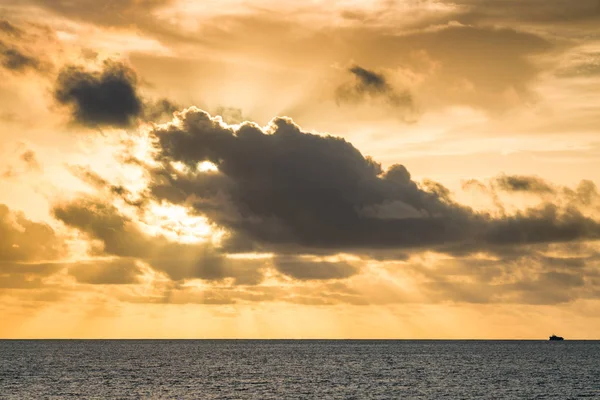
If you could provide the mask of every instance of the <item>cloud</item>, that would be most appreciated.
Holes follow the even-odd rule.
[[[144,120],[153,122],[157,123],[163,121],[171,120],[175,112],[181,109],[180,106],[167,99],[162,99],[152,102],[146,102],[144,110],[143,115]]]
[[[523,193],[534,194],[546,198],[551,194],[556,204],[565,204],[567,208],[574,210],[585,209],[600,210],[600,194],[595,183],[588,180],[583,180],[574,188],[552,184],[536,176],[514,175],[509,175],[503,174],[490,180],[488,185],[474,179],[468,180],[463,183],[463,189],[476,189],[488,195],[493,199],[495,206],[505,214],[505,208],[498,195],[498,191],[506,192],[510,194],[517,193]],[[552,205],[552,203],[546,203],[545,206]]]
[[[151,11],[168,4],[172,1],[170,0],[124,0],[107,3],[99,3],[93,0],[81,0],[77,2],[65,1],[61,0],[57,1],[31,0],[30,2],[44,7],[71,18],[91,22],[99,25],[112,26],[129,26],[137,21],[144,20],[149,17]]]
[[[385,79],[383,75],[365,69],[359,66],[354,66],[348,69],[351,73],[358,79],[360,87],[364,90],[372,90],[378,92],[384,92],[388,90],[389,86]]]
[[[57,259],[66,254],[66,248],[63,242],[49,225],[32,221],[26,218],[25,215],[19,212],[12,212],[7,206],[0,204],[0,245],[0,261],[9,262],[26,262],[45,261]]]
[[[23,51],[11,45],[6,44],[0,41],[0,63],[5,69],[16,72],[23,72],[29,69],[34,70],[42,70],[42,63],[36,58],[30,55],[25,54]]]
[[[49,276],[59,271],[62,267],[58,264],[52,262],[58,261],[66,255],[68,250],[63,238],[59,237],[49,225],[27,219],[23,213],[12,211],[5,205],[0,204],[0,289],[14,288],[19,289],[38,288],[43,286],[43,280]]]
[[[408,8],[416,10],[414,23],[394,23],[406,18],[406,7],[376,7],[368,21],[326,27],[309,17],[285,18],[289,13],[276,6],[270,11],[253,9],[214,17],[215,9],[194,29],[168,22],[169,18],[152,13],[171,3],[167,1],[125,1],[101,7],[86,0],[82,2],[37,2],[40,6],[74,19],[88,21],[99,25],[130,29],[147,37],[157,37],[174,50],[181,44],[207,55],[201,62],[165,57],[164,63],[178,62],[185,65],[173,75],[166,78],[169,82],[180,81],[187,87],[191,82],[181,71],[211,70],[211,75],[193,76],[192,81],[209,88],[209,81],[232,79],[227,75],[240,65],[227,62],[226,54],[241,54],[244,59],[260,59],[269,65],[306,70],[306,75],[322,77],[324,69],[334,64],[345,65],[351,60],[362,70],[378,74],[382,71],[396,71],[393,76],[402,75],[402,79],[385,81],[396,90],[385,94],[370,89],[366,92],[360,90],[360,78],[351,71],[353,78],[335,94],[339,102],[375,99],[389,107],[412,110],[418,98],[419,109],[427,110],[458,104],[493,110],[501,110],[535,98],[530,87],[542,69],[535,56],[557,48],[538,31],[528,33],[520,29],[498,29],[494,27],[515,24],[468,24],[470,9],[486,10],[481,3],[459,7],[448,7],[459,11],[439,13],[425,6]],[[330,7],[310,6],[313,12],[331,12]],[[222,60],[226,68],[206,67],[215,64],[214,59]],[[156,74],[155,61],[148,61],[148,72]],[[244,66],[239,73],[247,77],[249,66]],[[292,76],[287,73],[281,78],[288,83]],[[463,17],[466,23],[456,23]],[[182,92],[180,98],[190,97]]]
[[[221,106],[216,108],[215,115],[220,115],[225,123],[230,124],[240,124],[246,121],[252,120],[244,115],[241,109],[233,107],[225,107]]]
[[[129,259],[116,259],[118,260],[104,261],[81,262],[68,267],[68,274],[74,277],[80,283],[98,285],[133,284],[140,283],[140,276],[143,270],[136,264],[135,260]]]
[[[6,155],[4,160],[7,164],[0,176],[0,178],[7,179],[14,179],[28,173],[37,173],[42,172],[42,168],[37,158],[36,153],[32,150],[27,148],[23,143],[18,143],[14,156],[18,154],[18,158],[8,157]]]
[[[371,15],[371,20],[336,26],[329,24],[324,27],[301,18],[294,20],[284,18],[280,10],[267,13],[251,12],[246,15],[223,15],[207,21],[200,26],[198,35],[206,40],[202,47],[217,54],[223,54],[224,49],[243,54],[247,57],[294,69],[300,68],[320,77],[333,65],[347,65],[350,61],[364,70],[380,75],[382,71],[391,71],[383,78],[398,91],[391,101],[405,105],[410,97],[419,105],[419,112],[460,104],[491,111],[500,111],[536,99],[532,84],[545,68],[537,56],[552,54],[566,49],[570,45],[564,40],[559,47],[553,36],[546,36],[538,30],[527,31],[511,24],[497,24],[459,23],[461,12],[431,12],[424,6],[421,14],[426,16],[406,22],[406,3],[399,7],[392,7],[382,16],[378,7]],[[351,79],[338,89],[332,91],[338,102],[359,99],[386,103],[386,97],[371,88],[371,95],[355,89],[361,85],[361,77],[349,72]],[[223,32],[224,25],[228,26],[227,32]],[[290,42],[294,51],[290,52]]]
[[[0,289],[37,289],[45,286],[44,279],[60,271],[64,266],[58,263],[32,263],[10,262],[0,261]]]
[[[566,60],[562,64],[556,72],[556,76],[563,78],[592,78],[600,76],[600,52],[594,51],[589,51],[585,52],[578,52],[572,55]]]
[[[454,3],[463,7],[461,20],[468,22],[482,22],[486,21],[506,24],[518,22],[523,22],[541,25],[572,25],[589,23],[600,20],[600,3],[596,0],[582,0],[575,3],[568,0],[536,0],[523,2],[511,0],[501,0],[490,2],[483,0],[459,0]]]
[[[0,20],[0,31],[4,32],[6,34],[16,38],[21,37],[22,33],[23,33],[21,29],[10,23],[9,21],[5,20]]]
[[[294,278],[298,280],[320,280],[343,279],[351,277],[359,272],[359,268],[346,262],[338,262],[316,261],[303,258],[287,256],[288,257],[275,257],[274,264],[276,270],[283,274]]]
[[[124,128],[131,127],[141,121],[151,121],[156,123],[172,119],[173,113],[181,107],[166,98],[156,100],[144,98],[140,93],[138,76],[135,71],[123,63],[108,59],[104,61],[100,70],[91,70],[78,66],[70,65],[62,68],[55,83],[54,98],[60,104],[69,108],[73,122],[92,128],[101,127],[113,127]]]
[[[62,0],[53,1],[41,0],[22,0],[23,3],[28,3],[45,9],[57,14],[73,20],[94,24],[101,27],[108,28],[128,29],[143,33],[146,36],[154,37],[161,41],[178,42],[200,42],[197,36],[183,33],[181,27],[159,16],[159,11],[175,2],[174,0],[122,0],[107,2],[98,2],[94,0],[79,0],[75,2]]]
[[[505,191],[514,192],[526,192],[538,194],[550,194],[555,193],[555,189],[549,184],[539,177],[531,176],[509,175],[503,175],[495,179],[495,182],[498,188]]]
[[[535,254],[552,243],[576,243],[599,238],[598,221],[583,209],[598,196],[591,181],[570,191],[532,176],[504,175],[491,182],[498,191],[571,196],[571,203],[542,195],[540,205],[497,217],[477,212],[453,200],[451,192],[437,182],[417,182],[403,165],[394,165],[386,170],[343,139],[307,132],[286,118],[277,118],[266,128],[247,123],[239,127],[228,126],[194,108],[179,115],[177,122],[157,127],[152,134],[159,166],[146,166],[152,180],[145,197],[137,200],[126,187],[88,171],[86,177],[105,193],[56,205],[54,215],[68,226],[84,233],[93,243],[96,254],[116,258],[69,264],[55,262],[64,255],[63,242],[54,231],[13,212],[0,225],[2,237],[17,246],[1,247],[0,280],[11,287],[40,287],[46,278],[61,270],[81,284],[137,284],[148,265],[175,281],[202,279],[211,283],[193,293],[209,304],[283,299],[305,304],[366,303],[380,301],[351,287],[352,278],[369,268],[346,262],[328,262],[296,254],[334,254],[341,250],[360,255],[366,264],[374,259],[407,261],[411,254],[432,250],[469,266],[456,281],[441,265],[439,275],[431,274],[425,284],[434,301],[558,303],[592,295],[593,259]],[[523,94],[542,68],[532,57],[554,48],[541,34],[475,24],[419,27],[411,30],[350,26],[305,30],[299,20],[267,24],[254,14],[249,19],[238,16],[235,25],[226,17],[227,33],[219,23],[213,35],[199,34],[211,46],[234,52],[247,47],[243,56],[256,61],[253,52],[266,53],[264,65],[282,67],[268,58],[282,55],[277,50],[292,43],[289,62],[304,72],[305,65],[345,65],[351,59],[358,63],[345,72],[348,80],[342,101],[373,101],[396,107],[412,107],[413,97],[429,90],[446,103],[493,107],[497,95],[513,88]],[[179,107],[168,100],[148,101],[140,93],[141,80],[125,65],[108,61],[99,72],[71,66],[62,70],[56,89],[57,101],[71,109],[74,122],[91,127],[131,127],[141,120],[160,122]],[[230,231],[223,249],[208,243],[184,244],[147,232],[141,223],[115,206],[122,198],[140,214],[154,201],[172,202],[204,215]],[[136,29],[154,19],[153,12],[168,2],[124,1],[99,7],[97,3],[58,1],[42,5],[61,14],[102,25]],[[503,20],[495,26],[505,26],[515,20],[550,21],[554,12],[566,11],[574,22],[594,17],[587,1],[563,10],[569,4],[550,0],[537,8],[515,2],[511,7],[490,6],[487,16],[484,2],[457,2],[472,5],[457,12],[466,20],[482,15],[477,21]],[[14,70],[37,69],[36,58],[19,42],[5,45]],[[274,251],[273,261],[237,260],[226,256],[226,252],[241,248]],[[262,288],[263,268],[276,270],[295,289]],[[247,119],[236,109],[220,109],[224,122],[240,124]],[[0,20],[2,39],[24,34],[17,26]],[[40,166],[35,153],[29,151],[21,154],[21,161],[34,170]],[[397,72],[416,77],[415,86],[396,83]],[[219,171],[198,172],[197,165],[207,160],[216,165]],[[480,251],[497,258],[489,262],[473,262]],[[346,287],[320,284],[344,279]],[[593,60],[582,71],[591,74],[595,72]],[[404,301],[399,294],[385,301]],[[240,285],[254,286],[240,290],[229,285]],[[169,301],[194,301],[173,296]],[[455,87],[467,88],[457,96]],[[523,17],[512,11],[522,9]],[[139,7],[148,7],[143,16]]]
[[[257,240],[272,243],[293,243],[314,247],[380,246],[385,247],[405,241],[416,244],[431,233],[430,241],[442,240],[433,228],[442,222],[434,214],[464,214],[468,210],[449,206],[434,194],[420,190],[417,184],[393,173],[381,176],[381,167],[370,159],[363,157],[357,149],[343,139],[304,133],[290,120],[281,118],[273,120],[266,132],[254,124],[244,124],[237,131],[223,126],[204,112],[197,109],[191,109],[181,115],[181,125],[171,125],[154,132],[161,147],[161,156],[166,160],[184,162],[194,170],[200,161],[210,161],[218,166],[220,173],[211,175],[198,173],[182,174],[173,179],[170,171],[164,174],[159,170],[151,190],[155,195],[175,200],[195,196],[197,200],[193,205],[200,212],[205,213],[217,223]],[[368,206],[387,202],[400,202],[422,214],[427,214],[433,218],[386,219],[362,216]]]
[[[497,257],[481,255],[450,258],[440,254],[420,253],[404,261],[370,263],[362,266],[359,276],[356,269],[343,262],[325,262],[306,256],[277,256],[273,260],[276,271],[289,277],[280,285],[257,285],[239,290],[234,286],[220,284],[199,288],[193,286],[170,284],[148,299],[142,296],[125,298],[124,301],[172,303],[229,304],[278,301],[309,305],[332,305],[339,304],[362,305],[405,304],[410,303],[433,304],[445,303],[554,305],[582,300],[599,298],[600,290],[600,266],[596,248],[578,248],[561,244],[531,251],[522,254]],[[575,257],[564,255],[574,251],[580,251]],[[560,255],[546,255],[558,251]]]
[[[28,169],[31,170],[36,171],[40,171],[41,167],[39,163],[36,155],[34,151],[32,150],[27,150],[20,155],[20,160],[27,165]]]
[[[354,81],[340,86],[336,91],[336,97],[339,102],[357,102],[368,101],[374,99],[383,99],[385,103],[395,108],[412,109],[414,105],[412,95],[407,91],[398,91],[389,84],[384,75],[375,72],[356,65],[349,68],[348,71],[353,75]]]
[[[201,279],[215,281],[232,278],[240,285],[250,285],[259,283],[262,279],[261,261],[229,259],[218,249],[208,243],[185,244],[171,241],[162,236],[152,236],[142,231],[135,222],[118,211],[117,208],[98,199],[82,197],[74,201],[57,205],[52,209],[55,217],[69,226],[84,232],[92,239],[99,240],[103,248],[98,250],[107,255],[140,260],[165,273],[173,280],[194,279]]]
[[[405,269],[410,270],[422,277],[415,285],[420,286],[432,301],[450,301],[472,303],[539,304],[559,304],[581,299],[597,297],[599,282],[595,282],[594,278],[600,272],[596,248],[580,248],[577,256],[565,256],[564,252],[573,252],[568,246],[560,245],[538,251],[534,250],[516,256],[508,255],[504,257],[487,259],[468,257],[445,259],[425,265],[417,263],[405,265]],[[547,256],[544,252],[561,250],[562,256]]]
[[[123,64],[108,60],[104,62],[102,71],[91,72],[77,66],[67,66],[61,70],[57,79],[54,97],[61,104],[70,107],[73,120],[81,125],[92,127],[112,126],[124,128],[132,125],[136,118],[141,115],[143,108],[142,100],[137,92],[137,77],[134,71]]]
[[[275,118],[265,130],[250,122],[234,128],[196,108],[191,108],[179,114],[175,122],[158,127],[154,131],[161,168],[151,168],[153,178],[149,191],[156,200],[189,206],[239,237],[270,249],[296,251],[300,248],[334,252],[347,248],[359,252],[369,249],[435,248],[450,252],[469,252],[506,246],[559,241],[592,240],[600,238],[600,223],[575,208],[546,203],[513,214],[495,218],[485,213],[478,213],[453,201],[450,192],[439,183],[426,181],[422,186],[413,181],[405,167],[396,165],[385,171],[372,159],[364,156],[344,139],[304,132],[288,118]],[[198,163],[208,161],[219,167],[217,173],[204,173],[197,170]],[[180,172],[169,166],[174,162],[182,162],[190,168]]]

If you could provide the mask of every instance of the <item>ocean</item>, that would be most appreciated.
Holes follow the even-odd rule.
[[[415,399],[559,399],[600,398],[600,341],[421,341],[317,340],[4,340],[0,342],[0,399],[52,399],[75,398],[100,399]]]

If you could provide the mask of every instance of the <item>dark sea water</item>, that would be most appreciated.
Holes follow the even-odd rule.
[[[152,399],[434,399],[553,399],[600,398],[600,341],[351,341],[240,341],[219,340],[159,341],[149,340],[87,341],[81,340],[43,341],[0,341],[0,399],[121,398]]]

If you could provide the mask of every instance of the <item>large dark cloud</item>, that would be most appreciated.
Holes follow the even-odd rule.
[[[442,242],[446,234],[437,229],[443,226],[459,235],[459,228],[444,224],[444,218],[462,221],[469,218],[469,210],[449,205],[436,195],[419,189],[402,166],[396,166],[383,176],[379,165],[361,155],[359,151],[342,139],[304,133],[288,119],[274,119],[268,134],[253,124],[245,124],[237,132],[222,126],[202,111],[193,109],[184,114],[181,126],[174,125],[155,131],[165,160],[184,162],[194,169],[199,161],[211,161],[219,167],[220,174],[190,173],[173,179],[172,173],[158,174],[152,190],[154,194],[174,201],[196,196],[193,206],[219,223],[259,241],[274,243],[293,243],[314,247],[345,247],[405,245]]]
[[[223,125],[203,111],[193,108],[179,115],[180,121],[154,130],[163,167],[153,170],[154,177],[150,190],[157,199],[188,205],[239,236],[264,246],[282,248],[296,247],[322,249],[333,252],[343,249],[437,248],[460,252],[524,244],[596,239],[600,237],[600,224],[573,207],[564,208],[551,204],[544,204],[515,214],[497,218],[476,212],[453,201],[448,190],[435,182],[427,182],[423,187],[412,181],[407,169],[398,164],[384,172],[376,162],[363,156],[357,149],[343,139],[306,133],[290,120],[282,118],[274,119],[266,131],[248,122],[236,130]],[[199,173],[195,167],[202,161],[210,161],[218,167],[219,173]],[[174,161],[186,163],[190,170],[181,172],[169,166]]]

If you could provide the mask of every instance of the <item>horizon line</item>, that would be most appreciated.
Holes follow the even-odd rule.
[[[150,338],[146,337],[136,338],[82,338],[74,337],[72,338],[0,338],[0,341],[95,341],[539,341],[548,342],[549,338],[454,338],[219,338],[215,337],[203,338]],[[575,338],[569,339],[565,338],[564,341],[600,341],[600,338]]]

